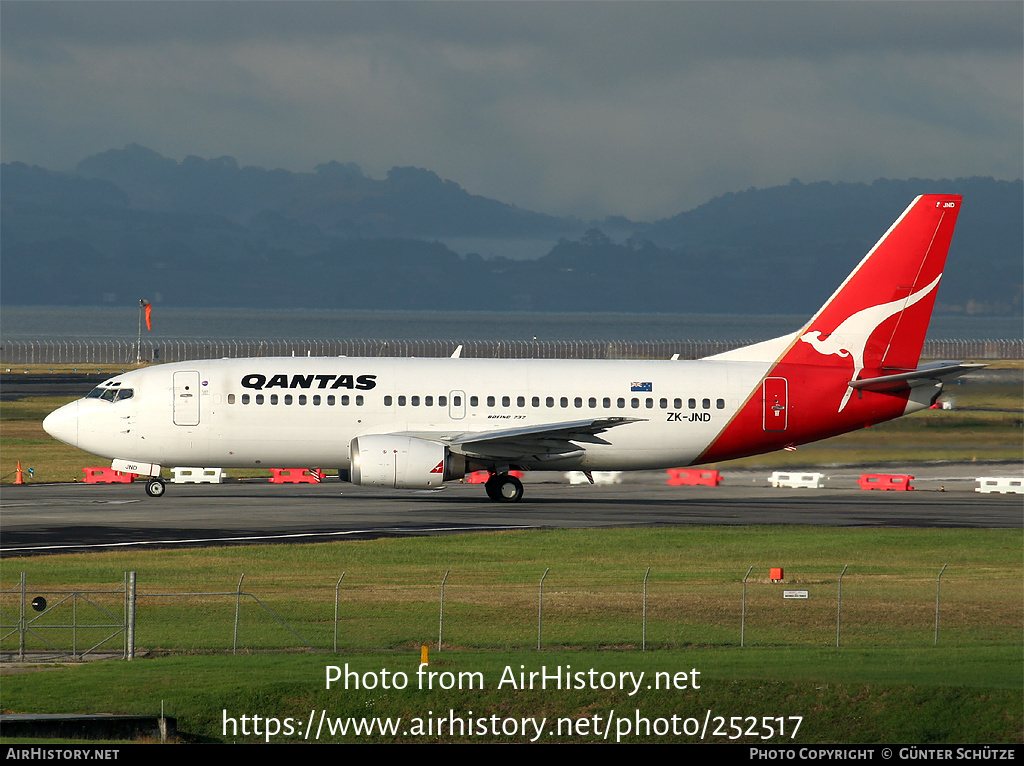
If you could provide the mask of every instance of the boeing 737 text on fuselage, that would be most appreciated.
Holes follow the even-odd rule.
[[[277,467],[333,467],[355,484],[399,488],[435,488],[477,469],[490,472],[485,492],[494,501],[519,501],[524,489],[512,470],[641,470],[694,465],[774,451],[876,424],[932,405],[941,392],[942,382],[981,365],[942,361],[919,366],[919,358],[961,202],[960,196],[927,195],[916,198],[809,322],[796,333],[698,360],[628,361],[382,358],[275,358],[207,360],[160,365],[115,376],[84,397],[51,413],[43,422],[47,433],[64,442],[112,460],[112,467],[149,476],[145,489],[153,497],[164,493],[160,466]]]

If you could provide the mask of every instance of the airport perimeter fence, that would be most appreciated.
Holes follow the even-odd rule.
[[[499,572],[449,570],[432,573],[429,583],[423,572],[345,572],[323,577],[303,571],[282,584],[254,575],[236,575],[212,588],[197,590],[149,581],[145,574],[125,573],[123,583],[81,589],[22,580],[0,591],[0,653],[5,661],[57,656],[76,660],[101,655],[276,652],[344,652],[433,649],[619,649],[625,651],[652,651],[692,647],[763,647],[767,646],[878,647],[1019,643],[1021,582],[939,564],[932,569],[892,567],[883,572],[858,572],[856,565],[786,572],[784,582],[772,582],[767,567],[700,575],[651,569],[587,572],[578,567],[552,565],[528,582],[515,581]]]
[[[278,340],[274,341],[186,340],[169,340],[139,344],[132,341],[15,341],[0,344],[0,362],[10,365],[37,364],[129,365],[138,362],[169,362],[203,359],[306,356],[319,357],[345,356],[356,357],[449,357],[461,346],[460,356],[465,358],[606,359],[667,359],[677,354],[684,359],[701,358],[751,344],[750,340],[720,341],[695,340],[657,341],[469,341],[462,343],[440,340]],[[924,359],[1024,359],[1024,339],[979,339],[971,340],[938,339],[925,341],[923,352]]]

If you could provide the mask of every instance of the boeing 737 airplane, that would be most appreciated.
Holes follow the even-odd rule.
[[[985,365],[939,362],[919,366],[920,355],[962,197],[926,194],[915,199],[810,321],[796,333],[698,360],[544,360],[389,358],[270,358],[205,360],[160,365],[112,377],[83,398],[52,412],[42,424],[50,436],[112,460],[112,468],[148,476],[147,494],[162,496],[161,466],[274,467],[338,467],[340,476],[356,484],[397,488],[434,488],[474,470],[487,470],[486,494],[494,501],[517,502],[524,489],[511,470],[637,470],[695,465],[779,450],[879,423],[931,406],[940,394],[943,381]]]

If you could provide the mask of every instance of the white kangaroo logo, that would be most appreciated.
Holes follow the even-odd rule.
[[[867,342],[880,325],[890,317],[915,304],[936,288],[941,278],[941,272],[932,283],[907,297],[861,310],[853,314],[845,320],[827,336],[823,338],[820,331],[810,331],[801,336],[800,340],[812,345],[816,351],[824,355],[833,355],[852,358],[854,367],[851,380],[855,380],[864,367],[864,353]],[[852,387],[847,387],[838,410],[840,413],[844,409],[853,391]]]

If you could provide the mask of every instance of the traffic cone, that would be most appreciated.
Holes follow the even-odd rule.
[[[16,475],[14,484],[19,485],[24,484],[23,476],[23,472],[20,460],[17,462]]]

